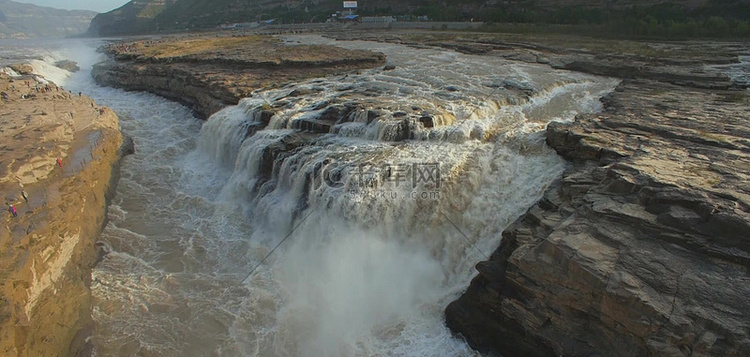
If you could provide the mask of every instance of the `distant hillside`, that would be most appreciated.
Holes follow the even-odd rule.
[[[53,38],[60,38],[83,34],[87,31],[90,21],[97,13],[92,11],[78,10],[63,10],[15,2],[7,0],[0,0],[0,38],[36,38],[40,37]]]
[[[737,22],[750,20],[750,0],[528,0],[360,0],[358,12],[363,16],[386,15],[427,15],[430,19],[440,21],[467,21],[471,19],[489,22],[581,25],[621,23],[624,27],[633,26],[672,26],[676,24],[700,27],[713,16],[730,21],[728,27],[737,26]],[[101,36],[162,31],[177,31],[216,27],[221,24],[274,19],[281,23],[323,22],[334,12],[343,8],[341,0],[135,0],[109,13],[98,15],[92,22],[88,34]]]
[[[92,36],[106,36],[150,32],[157,30],[157,25],[154,20],[157,15],[162,12],[168,7],[172,6],[177,0],[133,0],[119,8],[103,14],[99,14],[91,20],[87,33]]]

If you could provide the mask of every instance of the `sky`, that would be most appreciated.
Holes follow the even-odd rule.
[[[130,1],[128,0],[12,0],[17,2],[34,4],[39,6],[43,6],[70,10],[74,9],[81,10],[91,10],[99,12],[106,12],[112,10],[121,6]]]

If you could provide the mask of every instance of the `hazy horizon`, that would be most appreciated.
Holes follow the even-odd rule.
[[[98,0],[94,1],[90,0],[11,0],[21,3],[26,3],[41,6],[69,10],[90,10],[102,13],[118,8],[128,2],[130,0]]]

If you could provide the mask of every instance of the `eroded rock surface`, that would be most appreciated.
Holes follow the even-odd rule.
[[[522,62],[544,64],[554,68],[627,79],[650,79],[682,86],[712,89],[729,89],[735,87],[726,74],[711,69],[710,65],[724,65],[738,62],[738,56],[748,53],[744,43],[725,43],[704,41],[663,43],[620,40],[605,40],[572,36],[463,33],[406,32],[402,33],[346,31],[326,34],[336,39],[363,40],[396,43],[417,47],[436,47],[450,49],[462,53],[500,57],[510,60]]]
[[[562,178],[528,214],[504,232],[504,241],[490,259],[477,265],[479,273],[465,293],[446,308],[447,324],[481,351],[493,351],[509,356],[750,356],[750,162],[750,97],[746,91],[699,89],[648,80],[626,80],[604,100],[604,113],[579,116],[574,123],[553,123],[548,126],[548,143],[572,163]]]
[[[147,91],[182,103],[192,108],[200,116],[207,117],[228,105],[236,105],[240,99],[250,96],[254,90],[279,86],[287,82],[328,75],[345,73],[358,69],[374,67],[385,63],[385,55],[375,52],[348,50],[331,46],[286,45],[273,38],[254,36],[235,37],[219,35],[215,37],[175,38],[153,41],[138,41],[118,43],[109,46],[106,50],[114,59],[94,66],[92,74],[98,83],[132,90]]]
[[[0,78],[0,91],[5,94],[0,102],[0,190],[4,198],[0,234],[0,356],[71,356],[85,349],[86,337],[92,323],[89,284],[92,266],[96,258],[94,245],[105,219],[107,193],[115,182],[114,172],[120,155],[121,136],[117,117],[112,110],[98,106],[89,98],[72,94],[51,83],[39,83],[35,76],[12,79],[2,74]],[[17,217],[10,214],[8,204],[17,209]]]

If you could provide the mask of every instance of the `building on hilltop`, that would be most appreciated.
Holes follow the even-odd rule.
[[[357,13],[358,3],[357,1],[343,1],[343,10],[337,12],[331,15],[331,17],[327,22],[356,22],[360,21],[360,17]]]
[[[357,1],[343,1],[343,9],[342,14],[345,16],[350,16],[357,15],[358,3]]]

